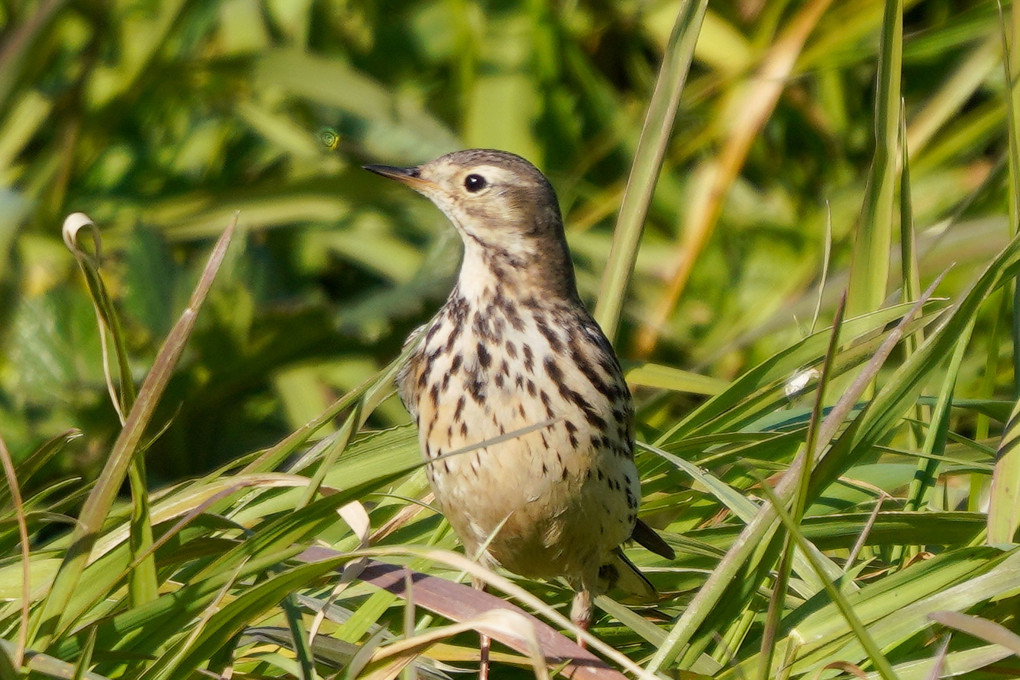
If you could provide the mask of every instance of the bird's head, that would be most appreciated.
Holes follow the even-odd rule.
[[[566,252],[561,215],[554,190],[544,175],[525,159],[507,152],[482,149],[471,149],[448,154],[419,166],[406,168],[376,165],[364,166],[370,171],[399,181],[431,199],[453,223],[470,249],[477,244],[491,257],[526,267],[536,259],[548,255],[550,250]]]

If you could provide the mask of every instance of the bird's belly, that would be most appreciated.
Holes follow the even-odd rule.
[[[585,408],[559,394],[543,371],[541,353],[526,362],[523,357],[492,357],[480,363],[439,366],[434,385],[420,391],[418,408],[421,448],[429,463],[427,471],[438,504],[471,555],[478,553],[517,573],[531,577],[578,576],[597,567],[613,549],[629,537],[634,525],[639,494],[636,470],[621,439],[628,434],[615,423],[612,400],[589,389],[583,394]]]

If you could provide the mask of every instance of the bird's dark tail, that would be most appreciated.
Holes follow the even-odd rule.
[[[602,567],[599,572],[599,591],[605,592],[613,588],[617,588],[632,597],[624,598],[639,603],[650,603],[656,600],[657,591],[653,585],[642,573],[625,555],[621,548],[617,548],[612,555],[610,562]]]
[[[620,546],[614,551],[611,562],[602,566],[599,572],[600,591],[605,592],[612,588],[618,588],[632,596],[634,601],[647,603],[655,601],[657,594],[655,587],[636,566],[626,556]],[[650,527],[639,519],[632,533],[631,538],[649,550],[667,559],[675,559],[675,554],[672,548]]]
[[[631,537],[636,542],[652,552],[667,559],[675,559],[675,553],[672,549],[659,534],[640,519],[638,519],[633,530]]]

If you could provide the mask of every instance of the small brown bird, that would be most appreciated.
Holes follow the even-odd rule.
[[[365,166],[368,170],[404,183],[432,200],[452,222],[464,241],[464,256],[456,286],[438,314],[420,330],[423,339],[397,379],[401,399],[418,424],[421,448],[436,501],[470,554],[529,578],[566,577],[576,591],[571,614],[577,625],[587,629],[592,616],[592,598],[619,579],[655,592],[619,547],[629,538],[670,559],[674,551],[637,516],[641,490],[633,456],[633,402],[611,345],[578,296],[557,199],[551,184],[530,162],[503,151],[473,149],[452,153],[417,167]]]

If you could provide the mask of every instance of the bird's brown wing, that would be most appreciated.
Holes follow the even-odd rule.
[[[417,382],[422,369],[422,357],[420,349],[412,353],[404,364],[399,370],[396,380],[398,394],[403,404],[417,423],[418,416],[417,395]],[[415,329],[409,336],[403,346],[404,350],[420,341],[428,325],[428,323]]]
[[[664,540],[660,535],[640,519],[637,519],[631,538],[636,542],[652,552],[667,559],[675,559],[675,552]]]

